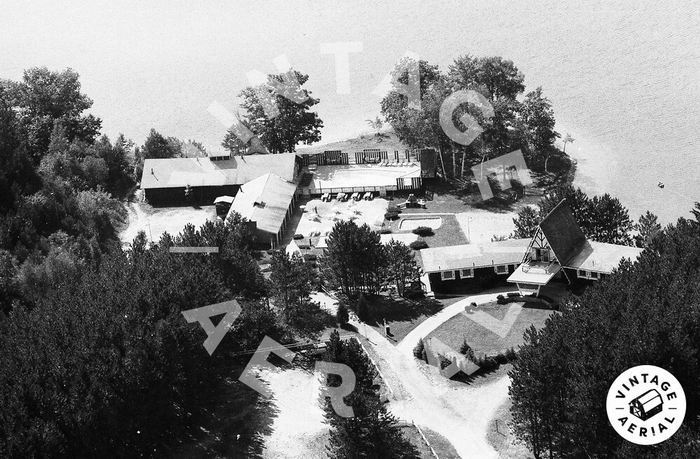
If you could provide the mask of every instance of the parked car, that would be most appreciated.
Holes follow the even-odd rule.
[[[409,194],[409,195],[404,204],[405,208],[417,208],[422,207],[414,194]]]
[[[368,201],[373,199],[373,193],[371,192],[365,192],[363,198],[363,199]]]
[[[321,199],[323,202],[327,202],[331,201],[331,194],[329,193],[324,193],[321,198]]]
[[[361,198],[361,194],[358,192],[356,192],[351,195],[353,196],[351,196],[354,201],[359,201]]]
[[[345,193],[344,192],[340,192],[339,194],[338,192],[337,199],[338,201],[343,202],[347,201],[349,196]]]

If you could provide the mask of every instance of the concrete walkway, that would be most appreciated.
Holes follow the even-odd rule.
[[[509,381],[508,376],[502,376],[492,382],[475,387],[452,383],[440,375],[438,369],[420,362],[413,357],[412,350],[418,340],[447,320],[460,312],[473,301],[478,303],[495,300],[496,294],[471,296],[450,306],[421,324],[396,346],[373,328],[363,325],[354,318],[350,321],[367,340],[364,344],[370,346],[378,357],[375,361],[392,392],[389,403],[389,410],[400,419],[410,420],[439,433],[449,440],[462,458],[496,458],[497,453],[486,439],[490,422],[499,406],[507,400]],[[313,296],[330,313],[336,309],[336,301],[327,295],[320,293]]]

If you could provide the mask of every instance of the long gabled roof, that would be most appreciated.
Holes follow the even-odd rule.
[[[511,239],[480,244],[470,244],[423,249],[419,251],[423,273],[428,273],[460,269],[479,268],[507,264],[519,264],[529,244],[530,239]]]
[[[587,241],[582,248],[580,252],[573,257],[566,265],[567,268],[595,271],[608,274],[612,272],[619,264],[622,259],[627,258],[634,262],[639,256],[643,250],[642,248],[591,241]]]
[[[539,226],[547,240],[557,259],[562,266],[567,266],[571,259],[578,255],[586,244],[586,238],[574,217],[565,199],[564,199],[543,219]]]
[[[296,190],[296,184],[284,180],[275,174],[267,173],[243,185],[235,197],[228,215],[235,211],[248,220],[256,222],[257,228],[272,234],[277,234],[281,227]]]
[[[141,189],[168,188],[179,188],[189,185],[193,187],[210,186],[241,185],[267,173],[272,172],[284,180],[291,182],[294,178],[294,173],[296,154],[292,153],[285,154],[237,156],[227,160],[212,161],[208,158],[184,158],[146,159],[144,163],[141,185]]]

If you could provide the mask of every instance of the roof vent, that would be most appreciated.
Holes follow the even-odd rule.
[[[258,201],[254,202],[254,204],[255,207],[264,208],[265,206],[265,202],[261,201]]]

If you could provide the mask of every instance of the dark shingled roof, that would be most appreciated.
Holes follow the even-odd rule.
[[[583,233],[575,219],[565,199],[564,199],[547,215],[539,225],[555,255],[561,265],[566,266],[574,257],[580,253],[586,243],[586,239]]]

